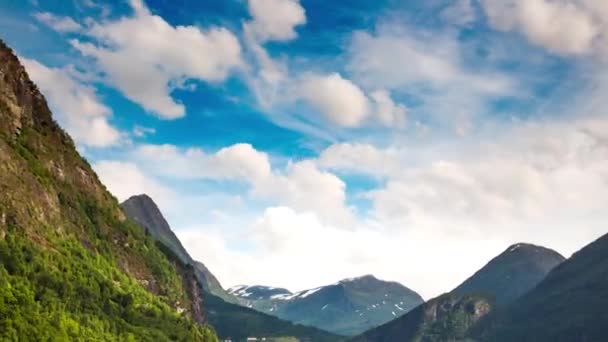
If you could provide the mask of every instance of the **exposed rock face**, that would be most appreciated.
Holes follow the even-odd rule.
[[[497,305],[506,305],[529,291],[545,278],[550,271],[566,259],[554,250],[543,247],[522,243],[510,246],[502,253],[493,259],[489,263],[456,288],[452,292],[459,295],[474,294],[482,294],[494,300]]]

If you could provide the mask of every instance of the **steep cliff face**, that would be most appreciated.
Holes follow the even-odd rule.
[[[44,98],[32,82],[14,54],[4,43],[0,43],[0,339],[85,339],[93,337],[104,340],[206,340],[214,338],[201,326],[194,324],[194,320],[202,321],[202,315],[195,312],[196,293],[188,292],[188,274],[182,264],[164,252],[134,224],[126,218],[116,200],[106,190],[88,164],[77,152],[71,139],[54,121]]]

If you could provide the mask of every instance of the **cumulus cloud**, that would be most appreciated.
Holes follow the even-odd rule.
[[[213,233],[194,227],[180,231],[178,235],[194,258],[205,261],[226,287],[241,284],[261,284],[284,287],[297,291],[333,283],[341,279],[372,273],[382,279],[398,281],[418,291],[428,299],[456,285],[493,256],[495,252],[506,247],[503,241],[486,240],[481,244],[474,240],[442,239],[444,235],[395,233],[388,235],[369,227],[361,227],[356,230],[347,230],[326,224],[313,213],[303,213],[288,207],[269,207],[252,224],[248,225],[243,234],[234,236]],[[443,265],[452,263],[450,255],[458,255],[463,266],[447,268]],[[234,246],[247,241],[248,253],[244,254]],[[475,255],[461,252],[468,249],[476,251]],[[393,267],[397,259],[400,267]],[[424,264],[418,261],[424,258]]]
[[[127,97],[149,111],[165,119],[175,119],[185,115],[185,108],[170,95],[175,88],[184,88],[184,80],[191,79],[212,82],[222,81],[235,69],[242,65],[240,43],[233,33],[224,28],[218,27],[202,30],[195,26],[172,26],[159,16],[152,14],[141,0],[131,0],[131,6],[135,12],[133,16],[120,18],[114,21],[94,22],[82,34],[91,39],[84,40],[71,40],[72,46],[86,56],[93,58],[106,76],[108,82],[117,88]]]
[[[38,85],[48,101],[58,121],[79,144],[96,147],[104,147],[116,144],[120,141],[120,132],[110,124],[108,120],[112,113],[111,109],[106,106],[101,102],[93,88],[81,83],[71,73],[69,68],[50,68],[32,59],[20,58],[33,81]]]
[[[171,145],[141,145],[130,155],[151,174],[178,179],[189,179],[228,180],[240,182],[250,186],[250,194],[255,198],[269,201],[278,205],[288,205],[302,211],[316,212],[325,220],[331,222],[352,223],[354,219],[352,211],[346,204],[345,183],[335,175],[319,169],[313,161],[290,162],[284,169],[272,168],[269,157],[266,153],[257,150],[248,144],[237,144],[220,149],[213,153],[207,153],[197,148],[181,149]]]
[[[267,177],[271,173],[269,159],[266,153],[258,151],[248,144],[236,144],[222,149],[210,154],[198,148],[180,149],[173,145],[139,145],[132,154],[133,159],[140,161],[148,169],[165,176],[187,179],[227,179],[238,180],[259,179]]]
[[[299,0],[248,0],[248,5],[249,11],[253,20],[246,24],[246,29],[255,37],[258,42],[263,42],[272,40],[277,41],[284,41],[291,40],[297,37],[295,28],[306,23],[306,17],[304,8],[300,5]]]
[[[134,195],[143,194],[147,194],[153,198],[161,208],[167,209],[175,206],[178,196],[173,190],[163,185],[140,169],[136,164],[129,162],[103,160],[95,163],[92,167],[98,175],[101,181],[116,198],[121,202]]]
[[[343,127],[352,128],[361,126],[365,122],[376,122],[385,126],[404,127],[407,112],[405,106],[399,103],[395,103],[387,90],[382,89],[371,92],[368,97],[362,89],[352,81],[344,78],[338,72],[328,74],[307,74],[302,77],[297,86],[296,97],[305,101],[321,113],[329,122]]]
[[[354,127],[359,125],[367,117],[369,104],[367,98],[362,90],[355,84],[349,80],[345,79],[338,73],[331,73],[333,74],[323,75],[312,74],[304,76],[299,87],[299,95],[317,109],[331,122],[347,127]]]
[[[81,30],[82,26],[71,18],[69,17],[60,17],[48,12],[38,12],[33,15],[37,20],[46,25],[59,32],[77,32]]]
[[[363,173],[375,176],[385,176],[396,173],[400,169],[399,155],[388,149],[380,149],[370,144],[362,143],[340,143],[331,145],[321,152],[317,160],[318,164],[324,168],[356,173]]]
[[[394,102],[389,92],[385,90],[376,90],[370,94],[373,106],[375,107],[374,112],[379,122],[386,126],[399,127],[403,127],[405,123],[407,111],[406,107],[404,105]]]
[[[589,53],[592,47],[594,38],[600,33],[598,25],[594,20],[593,14],[589,12],[581,5],[581,1],[574,1],[520,0],[484,0],[482,3],[491,24],[496,28],[503,31],[519,31],[523,34],[532,42],[559,53],[570,54],[582,54]],[[591,4],[595,4],[595,1],[587,1]]]
[[[398,231],[407,230],[435,232],[451,236],[467,236],[481,239],[494,238],[505,241],[530,241],[556,248],[565,254],[571,253],[604,232],[601,204],[608,200],[608,148],[607,121],[601,115],[563,118],[552,122],[531,120],[527,122],[516,122],[478,131],[469,139],[461,139],[445,145],[440,142],[425,144],[402,143],[397,147],[381,148],[361,143],[342,143],[333,145],[322,151],[317,161],[320,166],[342,173],[355,173],[384,178],[386,182],[365,194],[373,206],[369,217],[386,229]]]

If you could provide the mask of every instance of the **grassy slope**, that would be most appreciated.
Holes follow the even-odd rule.
[[[125,218],[116,200],[108,193],[86,161],[78,155],[70,138],[55,124],[44,100],[10,50],[0,41],[0,336],[2,340],[76,340],[198,341],[216,339],[210,331],[194,322],[193,297],[187,294],[189,288],[186,270],[165,254],[137,227]]]

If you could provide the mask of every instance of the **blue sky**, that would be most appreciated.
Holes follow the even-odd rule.
[[[599,0],[486,0],[380,1],[260,0],[188,1],[11,0],[0,3],[0,35],[17,53],[53,108],[56,119],[72,135],[81,151],[119,201],[144,191],[155,199],[192,255],[206,263],[225,285],[264,284],[299,290],[366,273],[401,282],[428,297],[449,290],[513,242],[526,241],[548,246],[568,255],[605,232],[602,204],[608,197],[608,124],[605,111],[608,6]]]

